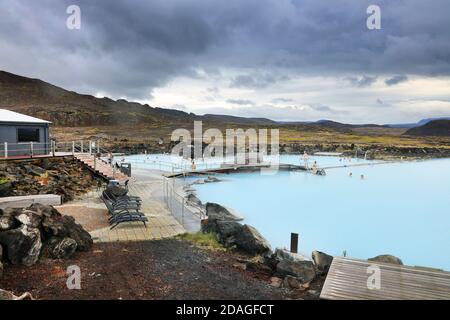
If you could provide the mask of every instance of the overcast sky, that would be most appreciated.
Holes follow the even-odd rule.
[[[450,116],[450,0],[335,0],[139,0],[70,0],[1,0],[0,5],[0,69],[26,76],[38,78],[77,92],[136,101],[159,107],[173,108],[198,113],[219,113],[253,117],[266,117],[277,120],[312,120],[327,119],[355,123],[380,123],[413,122],[426,117]],[[381,30],[370,30],[366,27],[367,7],[373,3],[381,7]],[[76,3],[81,9],[81,30],[71,30],[66,27],[67,7]]]

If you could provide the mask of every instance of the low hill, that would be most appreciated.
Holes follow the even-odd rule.
[[[234,116],[212,115],[201,116],[174,109],[155,108],[148,105],[132,102],[122,99],[116,101],[108,98],[98,98],[91,95],[79,94],[50,84],[38,79],[33,79],[6,72],[0,70],[0,107],[51,121],[56,126],[72,127],[95,126],[107,126],[124,124],[131,125],[159,126],[169,124],[173,126],[196,120],[202,120],[211,123],[252,124],[273,124],[276,123],[268,119],[233,117]]]
[[[423,119],[415,123],[411,123],[395,124],[389,124],[386,126],[393,128],[403,128],[408,129],[422,126],[430,122],[430,121],[439,120],[450,120],[450,117],[440,117],[438,118],[429,118]]]
[[[409,129],[403,134],[414,136],[443,136],[450,137],[450,120],[432,120],[421,126]]]

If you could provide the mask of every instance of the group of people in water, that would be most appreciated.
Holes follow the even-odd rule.
[[[365,177],[364,174],[361,174],[360,177],[363,181]],[[353,174],[351,171],[349,174],[349,177],[352,177],[353,175]]]
[[[313,173],[317,173],[319,169],[319,167],[317,161],[314,161],[311,167],[311,169],[309,165],[309,158],[310,158],[307,152],[305,150],[303,154],[301,157],[301,161],[303,161],[304,165],[307,170],[311,170]],[[343,158],[339,158],[339,160],[340,162],[345,161],[351,162],[351,157],[345,157]],[[364,174],[361,174],[360,177],[363,181],[365,178]],[[352,177],[354,173],[350,172],[348,177]]]

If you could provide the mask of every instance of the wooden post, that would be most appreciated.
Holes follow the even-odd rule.
[[[89,141],[89,155],[93,154],[92,153],[92,141]]]
[[[98,155],[100,152],[100,146],[99,141],[100,140],[96,141],[97,151]]]
[[[32,158],[34,154],[34,151],[33,142],[30,142],[30,157]]]
[[[75,141],[72,141],[72,155],[76,154],[75,153]]]
[[[54,140],[51,141],[52,156],[55,157],[55,152],[56,144]]]
[[[298,253],[298,234],[296,233],[291,233],[291,237],[290,252],[293,253]]]
[[[5,158],[8,158],[8,143],[6,142],[4,142],[4,154]]]
[[[80,146],[81,150],[81,153],[83,153],[83,148],[84,150],[83,146],[84,148],[83,143],[83,139],[81,142],[81,148]]]

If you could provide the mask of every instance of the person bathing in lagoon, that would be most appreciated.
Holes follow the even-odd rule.
[[[350,172],[349,175],[349,177],[352,177],[352,172]]]
[[[309,156],[305,150],[304,153],[302,157],[304,162],[305,168],[308,169],[308,164]]]
[[[196,170],[196,165],[194,160],[192,160],[191,167],[192,170]]]
[[[362,175],[360,176],[363,181],[364,178],[364,174],[360,174]]]
[[[315,174],[316,174],[319,168],[318,167],[317,161],[314,161],[312,168],[312,172]]]

